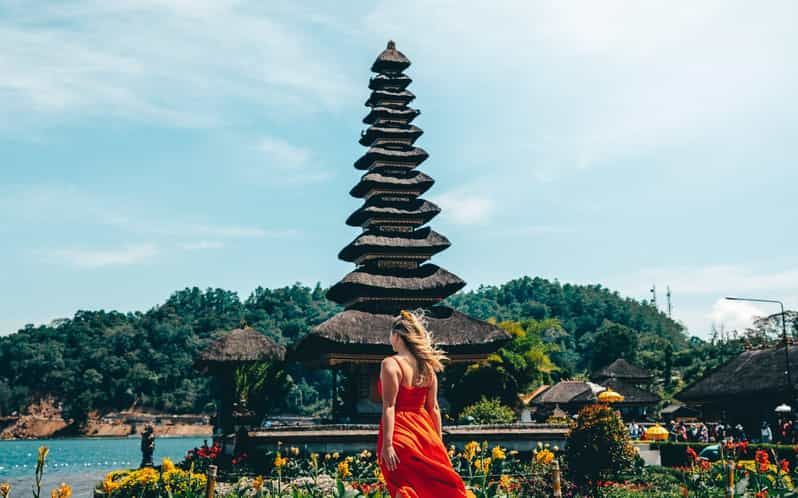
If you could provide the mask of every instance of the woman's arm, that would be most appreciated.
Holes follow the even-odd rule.
[[[442,421],[441,414],[438,402],[438,387],[437,376],[433,374],[426,400],[426,409],[430,414],[435,428],[440,438],[442,439]]]
[[[393,440],[395,420],[395,404],[401,377],[401,373],[400,368],[397,363],[389,358],[382,360],[380,378],[382,390],[382,403],[383,407],[382,411],[383,435],[382,447],[380,450],[380,458],[391,471],[395,470],[399,463],[399,459],[393,447]]]

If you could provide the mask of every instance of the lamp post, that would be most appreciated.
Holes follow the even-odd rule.
[[[786,322],[786,317],[783,302],[778,300],[767,299],[732,297],[726,297],[725,300],[754,302],[779,304],[781,308],[783,338],[785,349],[786,373],[788,388],[788,394],[790,403],[793,403],[793,396],[794,388],[791,379],[791,374],[789,354],[789,343],[787,335]]]

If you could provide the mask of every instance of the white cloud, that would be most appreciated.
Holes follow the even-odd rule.
[[[495,202],[489,198],[463,190],[457,190],[444,193],[434,197],[431,200],[442,208],[442,216],[450,222],[463,225],[478,224],[484,223],[490,219],[495,209]]]
[[[110,266],[131,265],[146,262],[153,259],[160,251],[155,244],[140,244],[138,245],[130,245],[119,248],[102,250],[88,249],[63,249],[51,251],[47,254],[47,260],[64,262],[75,267],[93,269]]]
[[[0,22],[0,46],[14,48],[6,51],[0,61],[0,114],[17,116],[14,127],[27,123],[49,122],[54,117],[114,116],[179,126],[206,126],[228,122],[231,113],[225,113],[226,106],[244,102],[254,110],[264,110],[276,116],[336,108],[353,87],[328,49],[313,37],[313,33],[292,28],[290,14],[280,17],[272,13],[269,5],[254,2],[158,1],[136,2],[132,1],[110,2],[84,0],[68,4],[42,3],[32,10],[26,3],[0,2],[4,15]]]
[[[220,249],[224,247],[224,243],[217,241],[204,241],[188,242],[180,244],[180,247],[185,250],[192,251],[198,250],[215,249]]]
[[[700,295],[714,294],[723,296],[736,294],[769,292],[794,294],[798,289],[798,268],[786,268],[779,270],[766,270],[740,265],[710,265],[706,266],[681,266],[643,269],[637,272],[609,279],[616,285],[632,293],[637,293],[650,287],[653,282],[662,286],[666,284],[681,294]]]
[[[736,330],[741,331],[751,326],[755,318],[770,315],[772,311],[768,312],[760,306],[749,302],[733,301],[726,300],[721,298],[714,303],[708,317],[719,329],[721,326],[726,330]]]
[[[274,168],[293,169],[307,164],[311,156],[310,151],[307,149],[293,145],[283,140],[273,137],[262,137],[258,142],[257,147],[270,161],[270,166]]]

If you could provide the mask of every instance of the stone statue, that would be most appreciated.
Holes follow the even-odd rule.
[[[141,435],[141,446],[142,460],[139,468],[152,467],[154,466],[153,459],[153,455],[155,448],[155,441],[154,430],[152,425],[147,424]]]

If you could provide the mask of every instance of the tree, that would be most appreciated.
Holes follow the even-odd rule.
[[[620,324],[605,319],[596,332],[585,337],[582,343],[582,348],[587,359],[591,371],[596,371],[606,366],[616,359],[623,358],[633,363],[637,355],[638,339],[638,334],[635,330]]]

